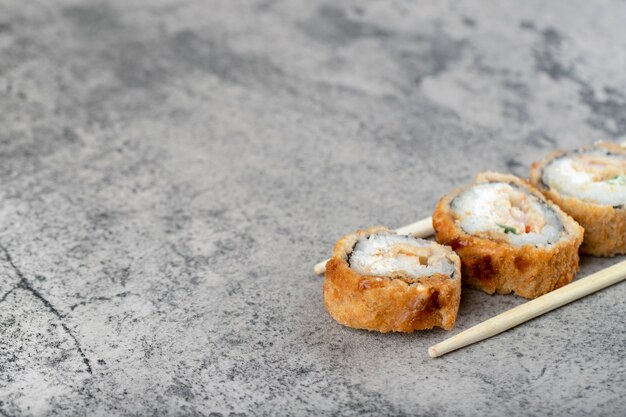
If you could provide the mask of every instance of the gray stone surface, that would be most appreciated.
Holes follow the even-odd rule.
[[[430,416],[579,415],[623,416],[626,412],[625,326],[626,284],[619,284],[492,339],[437,360],[427,357],[426,347],[524,301],[516,296],[490,296],[465,288],[456,329],[384,335],[348,329],[335,323],[322,308],[321,279],[311,273],[311,265],[329,255],[334,239],[359,227],[382,224],[396,227],[429,215],[440,195],[486,168],[526,175],[529,163],[552,150],[626,135],[626,5],[623,1],[411,2],[117,0],[102,2],[0,0],[0,415],[426,415]],[[581,277],[618,260],[583,258]]]

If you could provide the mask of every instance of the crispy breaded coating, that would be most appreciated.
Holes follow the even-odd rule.
[[[514,246],[506,240],[482,237],[466,233],[458,224],[456,215],[450,206],[454,198],[471,186],[457,189],[446,195],[440,200],[433,215],[433,224],[437,242],[451,246],[460,257],[462,264],[462,280],[465,285],[491,293],[507,294],[512,292],[526,298],[534,298],[567,284],[571,281],[579,269],[579,259],[578,250],[583,238],[583,229],[570,217],[559,209],[556,205],[545,200],[541,194],[524,181],[512,175],[487,172],[477,175],[474,184],[489,182],[508,182],[525,189],[531,194],[536,196],[555,212],[565,228],[566,234],[559,242],[546,246],[538,246],[532,245]]]
[[[531,165],[530,176],[530,182],[550,200],[557,204],[560,208],[574,218],[585,230],[584,240],[579,251],[583,253],[598,256],[612,256],[626,253],[626,207],[622,205],[617,207],[597,204],[560,194],[556,189],[549,187],[542,181],[544,167],[550,162],[566,153],[565,151],[552,153],[543,159]],[[610,144],[601,144],[596,146],[608,149],[613,153],[622,154],[626,157],[626,149],[618,145]],[[580,148],[584,150],[593,148]]]
[[[327,263],[323,290],[325,308],[338,323],[355,328],[383,332],[412,332],[416,330],[429,329],[438,326],[447,329],[453,328],[459,307],[461,291],[460,262],[458,256],[449,248],[448,259],[455,264],[455,272],[450,276],[440,273],[407,281],[403,276],[372,276],[359,274],[349,266],[349,257],[358,241],[372,234],[390,231],[382,226],[359,231],[343,237],[335,245],[332,257]]]

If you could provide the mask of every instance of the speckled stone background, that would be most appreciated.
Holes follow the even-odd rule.
[[[626,3],[622,1],[420,2],[180,0],[54,1],[0,0],[0,415],[207,416],[280,415],[581,416],[624,416],[626,412],[626,283],[619,284],[485,342],[433,361],[426,347],[524,301],[516,296],[491,296],[465,288],[456,330],[384,335],[349,329],[336,324],[323,309],[320,279],[311,273],[312,264],[328,256],[335,238],[362,226],[383,224],[394,228],[429,215],[440,195],[486,168],[526,175],[530,163],[552,149],[592,143],[596,139],[621,140],[626,134]],[[583,258],[580,277],[618,260]]]

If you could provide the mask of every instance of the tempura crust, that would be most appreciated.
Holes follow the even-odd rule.
[[[570,217],[549,201],[545,203],[556,212],[568,235],[555,244],[544,247],[537,247],[533,245],[515,246],[504,240],[488,239],[468,234],[457,224],[455,214],[450,206],[455,197],[472,185],[452,191],[440,200],[433,215],[433,225],[437,242],[451,246],[460,257],[462,264],[462,280],[465,285],[482,290],[490,294],[496,293],[503,294],[513,293],[526,298],[535,298],[571,282],[579,268],[579,259],[578,250],[583,238],[583,229]],[[485,172],[477,175],[473,184],[485,182],[505,182],[512,183],[543,200],[543,196],[524,181],[512,175]]]
[[[430,329],[436,326],[449,330],[453,328],[459,307],[461,291],[460,259],[452,251],[449,258],[454,262],[455,272],[452,278],[444,274],[437,274],[427,277],[420,278],[418,282],[410,284],[396,277],[380,277],[357,274],[348,264],[348,257],[358,240],[371,234],[389,231],[384,227],[374,227],[345,236],[336,243],[331,259],[327,262],[323,291],[325,307],[331,316],[338,322],[349,327],[381,332],[401,332],[410,333],[416,330]]]
[[[529,177],[531,184],[541,191],[547,198],[555,203],[564,211],[574,218],[585,229],[584,240],[580,248],[580,252],[595,256],[613,256],[626,253],[626,207],[616,208],[610,206],[597,204],[562,195],[556,190],[545,185],[542,180],[544,167],[554,159],[566,153],[566,150],[552,153],[543,159],[532,164]],[[614,153],[626,154],[626,149],[618,145],[610,144],[596,145],[605,148]]]

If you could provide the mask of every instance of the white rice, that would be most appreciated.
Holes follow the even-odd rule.
[[[582,152],[571,152],[548,163],[543,172],[543,182],[548,186],[557,190],[560,194],[601,205],[620,206],[626,204],[626,158],[620,155],[612,154],[605,150],[599,149],[595,149]],[[584,160],[588,163],[579,163]],[[593,164],[590,168],[590,162]]]
[[[466,233],[488,238],[504,239],[514,246],[532,245],[539,246],[546,246],[556,242],[560,239],[563,226],[553,210],[536,197],[528,193],[521,188],[507,183],[491,183],[477,184],[464,191],[453,200],[451,207],[458,218],[459,225]]]
[[[422,239],[388,233],[371,234],[368,238],[359,241],[355,246],[350,257],[350,267],[358,273],[366,275],[381,276],[390,276],[398,274],[403,274],[409,278],[418,278],[439,273],[447,275],[453,275],[455,268],[454,264],[448,257],[449,249],[434,242]],[[418,256],[412,256],[397,252],[407,252],[407,249],[426,255],[428,261],[421,263]]]

